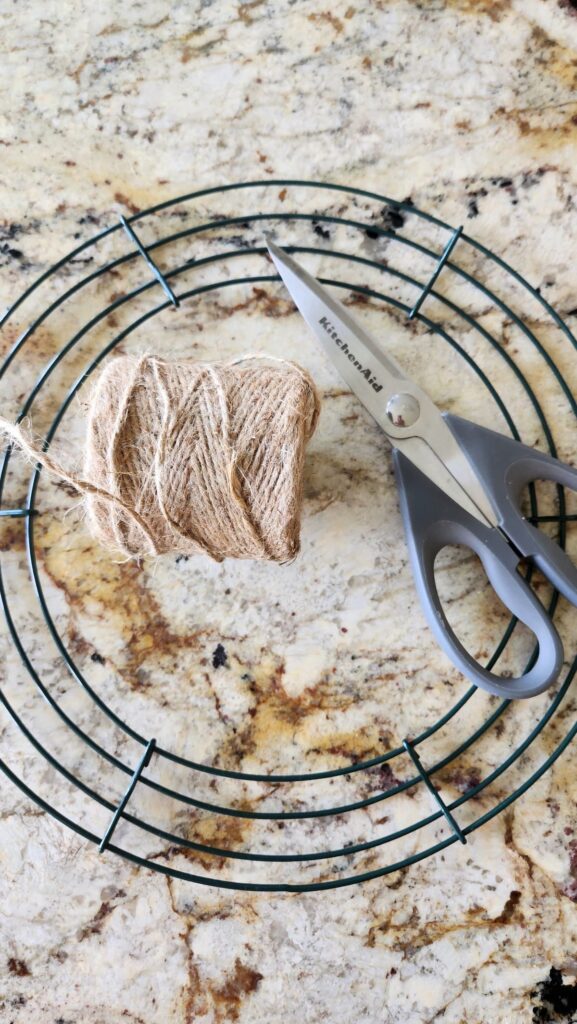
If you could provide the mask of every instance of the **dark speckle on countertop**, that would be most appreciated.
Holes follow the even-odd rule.
[[[227,666],[227,656],[226,651],[222,643],[218,643],[212,654],[212,666],[216,669]]]
[[[577,984],[574,980],[570,985],[563,981],[563,976],[560,970],[552,967],[547,978],[538,985],[532,996],[538,998],[539,1002],[533,1005],[533,1024],[573,1024],[577,1010]]]

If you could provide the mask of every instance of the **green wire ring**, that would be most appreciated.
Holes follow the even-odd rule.
[[[131,861],[172,876],[224,888],[258,891],[314,891],[352,884],[395,871],[446,848],[459,838],[454,834],[418,854],[375,870],[319,882],[300,884],[263,884],[209,878],[174,869],[109,843],[107,848]],[[390,835],[335,850],[279,855],[233,851],[194,842],[164,831],[123,809],[121,817],[136,826],[179,846],[220,857],[252,861],[287,862],[313,861],[346,856],[392,842],[441,818],[440,810]],[[37,466],[31,477],[27,509],[11,511],[24,519],[30,572],[46,624],[68,668],[103,713],[144,748],[150,741],[137,733],[97,696],[80,672],[65,647],[50,614],[39,577],[34,544],[34,503],[40,470]],[[165,236],[145,248],[147,252],[198,233],[262,220],[343,224],[398,241],[436,260],[438,256],[420,244],[379,226],[325,214],[284,212],[219,219]],[[251,812],[204,803],[138,774],[138,782],[184,803],[216,813],[252,819],[278,820],[322,817],[367,807],[423,782],[417,775],[373,797],[348,805],[302,812]],[[202,190],[159,204],[128,219],[128,225],[176,204],[235,190],[267,187],[319,188],[375,200],[396,211],[403,210],[449,231],[450,226],[412,206],[364,190],[304,181],[249,182]],[[328,771],[286,775],[267,775],[217,769],[194,762],[158,747],[154,755],[217,777],[284,783],[348,775],[386,762],[406,752],[402,746],[370,760]],[[11,617],[7,595],[0,574],[0,597],[13,641],[37,688],[66,725],[89,747],[134,780],[134,770],[99,745],[66,714],[37,675]],[[520,757],[550,720],[564,698],[577,670],[577,656],[562,686],[537,725],[511,755],[488,776],[448,806],[450,812],[487,787]],[[10,351],[0,369],[1,377],[36,330],[58,307],[98,277],[139,256],[139,249],[100,267],[64,292],[32,322]],[[20,418],[26,415],[52,371],[89,330],[116,309],[157,284],[153,279],[113,302],[89,321],[59,351],[44,370],[21,409]],[[553,360],[527,326],[497,296],[448,259],[445,266],[480,290],[522,330],[552,371],[577,416],[577,403]],[[476,329],[496,349],[516,375],[536,411],[551,453],[555,454],[554,440],[539,402],[519,368],[491,334],[455,304],[432,290],[431,294]],[[171,304],[168,300],[148,311],[113,338],[78,378],[58,410],[46,437],[49,445],[73,397],[105,356],[127,335]],[[116,813],[117,805],[96,792],[51,756],[0,692],[0,701],[32,745],[62,776],[102,806]],[[538,770],[515,791],[462,830],[465,836],[505,809],[546,771],[576,735],[577,722]],[[472,359],[440,325],[418,312],[417,318],[454,348],[471,365],[499,407],[514,437],[519,437],[514,422],[494,386]],[[462,234],[460,244],[466,243],[497,264],[533,295],[576,349],[577,341],[557,313],[520,275],[478,242]],[[122,227],[119,223],[87,240],[41,275],[14,303],[0,322],[4,323],[42,283],[81,253]],[[1,760],[2,770],[23,792],[54,817],[98,845],[102,839],[48,804]],[[429,778],[473,745],[503,713],[510,703],[504,700],[477,730],[456,749],[426,771]],[[205,264],[266,251],[259,245],[200,259],[164,273],[164,279],[173,279]],[[366,258],[331,250],[332,256],[387,273],[422,290],[425,286],[408,275]],[[436,722],[411,741],[414,748],[449,722],[477,691],[472,687]],[[260,275],[229,280],[180,293],[178,301],[228,286],[278,280],[275,275]],[[409,313],[409,307],[388,295],[347,282],[328,280],[329,284],[366,295]],[[559,488],[558,541],[564,546],[566,529],[564,494]],[[493,665],[508,642],[516,623],[512,619],[488,664]],[[7,449],[0,473],[0,498],[4,485],[11,451]],[[294,251],[320,253],[324,250],[308,246],[290,246]],[[553,616],[559,595],[554,593],[548,609]],[[531,493],[532,515],[537,515],[536,495]]]

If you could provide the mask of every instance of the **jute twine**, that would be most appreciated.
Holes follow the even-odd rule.
[[[286,562],[294,558],[299,549],[303,470],[306,444],[316,428],[320,409],[318,393],[310,376],[294,363],[251,356],[228,363],[202,364],[187,360],[171,362],[151,355],[116,357],[103,369],[91,399],[83,473],[78,475],[64,469],[20,426],[0,419],[0,427],[29,457],[83,493],[90,529],[104,544],[131,556],[172,552],[187,554],[205,553],[218,562],[228,557]]]

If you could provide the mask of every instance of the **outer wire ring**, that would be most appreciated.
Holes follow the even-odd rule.
[[[395,751],[391,751],[386,755],[361,764],[357,764],[343,769],[339,769],[335,772],[319,773],[312,773],[306,776],[264,776],[241,773],[230,773],[219,770],[214,770],[212,774],[231,776],[235,778],[243,778],[247,779],[252,778],[256,778],[260,781],[285,781],[287,782],[300,780],[304,778],[309,779],[309,778],[330,777],[335,774],[348,774],[352,771],[357,771],[364,767],[367,767],[374,764],[378,764],[390,759],[394,756],[397,756]],[[39,390],[51,371],[64,355],[68,349],[73,344],[78,340],[78,336],[75,336],[71,343],[62,350],[49,365],[47,372],[41,377],[36,386],[29,397],[28,408],[31,404]],[[568,678],[564,687],[557,699],[550,707],[540,723],[530,735],[527,740],[522,746],[523,750],[531,742],[541,729],[543,726],[544,722],[550,718],[556,706],[564,694],[571,679]],[[567,388],[554,363],[542,349],[542,348],[531,332],[527,332],[523,325],[519,321],[519,325],[523,329],[532,342],[536,345],[537,348],[541,350],[541,354],[545,357],[547,362],[550,364],[550,368],[554,368],[554,372],[565,391],[567,393]],[[195,233],[199,230],[208,230],[213,229],[216,227],[220,227],[225,226],[222,221],[216,224],[214,223],[207,224],[191,231],[177,233],[177,236],[172,236],[168,239],[163,239],[154,244],[155,248],[161,245],[165,245],[170,240],[175,240],[176,237],[182,237],[185,235]],[[296,217],[290,214],[285,214],[281,215],[277,214],[266,214],[267,219],[305,219],[318,221],[323,219],[330,220],[328,219],[336,220],[333,218],[327,218],[320,215],[299,215]],[[269,888],[269,887],[257,885],[256,886],[246,883],[225,883],[215,880],[208,882],[208,880],[201,877],[196,880],[202,881],[206,884],[225,884],[225,887],[256,888]],[[30,329],[25,336],[22,337],[9,355],[4,368],[5,369],[16,353],[16,352],[26,339],[26,337],[30,335],[38,324],[38,321],[32,325]],[[161,311],[167,304],[166,303],[147,314],[145,317],[139,319],[135,324],[131,325],[128,331],[122,332],[113,342],[117,343],[121,336],[125,336],[132,329],[145,319],[148,319],[149,316]],[[546,421],[542,415],[540,408],[533,402],[535,408],[541,420],[551,450],[554,451],[554,446],[548,428]],[[471,741],[472,742],[495,720],[508,704],[508,702],[503,702],[503,704],[490,718],[489,722],[482,729],[477,731]],[[452,760],[467,747],[471,744],[467,741],[466,744],[461,746],[458,751],[454,752],[446,758],[431,770],[430,774],[439,769],[443,763],[445,764]],[[27,535],[29,539],[29,551],[34,560],[34,552],[32,518],[29,517],[27,527]],[[456,706],[451,712],[449,716],[445,716],[441,723],[445,725],[445,721],[460,709],[463,705],[470,697],[474,691],[474,688],[465,695],[465,696]],[[471,796],[475,791],[480,791],[484,786],[489,784],[489,778],[469,793],[462,797],[451,806],[458,806]],[[414,780],[410,780],[406,783],[402,784],[402,786],[386,792],[382,797],[383,799],[388,797],[401,789],[409,788],[410,785],[415,784],[420,781],[418,778]],[[64,413],[67,406],[67,402],[64,407],[63,406],[55,419],[51,428],[50,437],[52,437]],[[88,245],[93,244],[105,235],[109,233],[116,228],[112,228],[103,232],[90,242],[82,244],[84,245],[73,252],[75,253],[89,246]],[[406,207],[407,211],[424,217],[426,219],[438,224],[443,224],[435,218],[433,218],[416,210],[412,207]],[[303,889],[310,889],[311,886],[300,887],[286,886],[272,886],[273,890],[284,890],[288,888],[291,891],[302,891]],[[369,289],[362,289],[357,286],[356,287],[358,291],[363,291],[367,294],[371,295],[376,298],[383,299],[387,302],[387,297],[383,296],[378,293],[371,292]],[[23,299],[44,279],[46,279],[47,274],[40,279],[35,284],[19,301],[12,307],[12,311],[14,311]],[[533,397],[530,393],[530,390],[521,374],[517,370],[514,363],[511,362],[512,367],[530,395],[533,401]],[[231,218],[230,222],[237,222],[240,220],[245,223],[253,219],[260,219],[260,217],[265,215],[256,215],[253,217]],[[185,266],[164,275],[167,277],[175,276],[179,273],[192,269],[190,266]],[[31,497],[34,497],[38,479],[38,472],[36,471],[31,484]],[[194,762],[187,762],[186,759],[182,759],[163,751],[164,756],[166,756],[174,760],[178,760],[180,763],[184,763],[194,765]],[[385,197],[376,197],[381,202],[387,202],[396,209],[403,208],[404,204],[393,203],[392,201],[387,201]],[[160,207],[155,207],[150,211],[145,211],[134,218],[130,220],[135,220],[139,219],[148,213],[160,208],[165,208],[166,206],[172,204],[160,204]],[[439,816],[439,813],[414,824],[414,828],[417,828],[429,821],[433,820]],[[507,762],[493,773],[491,780],[496,774],[499,774],[516,758],[509,758]],[[407,242],[408,240],[388,232],[383,231],[380,233],[389,235],[389,237],[396,237],[398,241]],[[230,856],[239,855],[238,851],[218,851],[219,855],[223,855],[226,854]],[[427,733],[420,738],[420,741],[425,738],[425,735],[431,735],[432,731],[436,731],[437,728],[440,728],[440,724],[436,723],[434,727],[426,732]],[[128,299],[133,298],[135,294],[145,290],[150,285],[145,285],[129,295]],[[258,280],[262,280],[264,278],[247,278],[241,279],[243,283],[252,283]],[[71,398],[73,393],[77,390],[85,376],[84,374],[74,387],[73,391],[69,394],[69,398]],[[344,254],[333,254],[331,255],[341,255],[341,258],[355,259],[359,262],[365,262],[370,263],[370,261],[364,261],[355,257],[349,257]],[[561,325],[564,330],[567,335],[568,330],[562,322],[555,314],[554,318],[560,327]],[[312,888],[322,887],[321,888],[331,887],[333,883],[319,883],[319,885],[313,885]],[[389,866],[384,872],[381,868],[377,874],[385,873],[390,870],[394,870],[401,865]],[[429,321],[428,322],[434,331],[444,334],[444,332],[440,332],[438,326]],[[102,272],[109,270],[111,265],[108,265],[103,268],[95,275],[91,275],[91,277],[98,276]],[[140,860],[126,851],[122,851],[124,856],[128,856],[132,859]],[[4,482],[6,467],[6,462],[3,467],[1,483],[3,484]],[[255,184],[262,185],[262,183],[248,183],[239,187],[250,187]],[[127,257],[122,257],[120,261],[116,261],[116,263],[125,261],[126,259],[133,258],[132,254]],[[379,265],[373,263],[372,265],[377,267],[380,270],[387,269],[389,273],[391,268],[383,268]],[[78,286],[70,291],[75,291],[85,283],[87,279],[84,279],[84,282],[80,282]],[[117,766],[125,771],[129,772],[132,770],[119,764]],[[322,852],[321,854],[311,855],[311,858],[319,859],[323,856]],[[306,249],[299,247],[299,251],[320,251],[308,248]],[[361,228],[368,226],[356,222],[354,226],[363,229]],[[349,884],[346,880],[339,879],[337,884]],[[391,841],[394,836],[386,837],[380,841]],[[451,264],[449,264],[454,271],[455,269],[458,273],[462,273],[459,269]],[[542,303],[547,308],[547,304],[535,293],[535,295]],[[207,770],[207,766],[194,766],[201,770]],[[336,813],[338,809],[329,809],[326,813]],[[188,873],[182,873],[178,876],[187,877],[196,877],[194,876],[189,876]],[[111,345],[101,353],[101,357],[113,346]],[[224,809],[213,807],[215,811],[223,813]],[[133,820],[133,816],[127,814],[123,815],[129,820]],[[100,752],[110,760],[110,755],[107,755],[105,751],[100,750]],[[242,250],[242,255],[250,254],[250,250]],[[62,265],[71,257],[67,257],[65,260],[61,261],[57,267]],[[184,842],[181,837],[177,837],[173,837],[178,840],[184,846]],[[352,852],[352,848],[348,847],[344,852],[349,854]],[[255,859],[255,855],[249,855],[246,855],[246,859]],[[209,288],[223,287],[221,283],[218,283],[215,285]],[[334,283],[339,284],[344,287],[350,287],[349,285],[345,285],[341,282],[331,282]],[[47,317],[55,306],[55,305],[53,305],[46,313]],[[93,319],[87,326],[88,330],[95,322]],[[564,532],[564,524],[561,520],[560,527],[561,525],[561,532]],[[463,315],[462,311],[453,306],[454,310]],[[474,368],[479,372],[477,366],[469,360]],[[452,340],[446,335],[446,340],[453,344]],[[223,255],[227,258],[233,254],[227,253]],[[428,255],[433,255],[426,250],[421,247],[422,251],[426,251]],[[515,274],[518,280],[524,283],[520,277]],[[110,307],[104,312],[107,313],[114,307]],[[375,873],[369,873],[368,877],[373,877]],[[402,306],[402,304],[397,304],[399,308],[407,308]],[[291,857],[290,859],[300,859],[298,854],[295,858]],[[281,816],[283,815],[270,815],[269,817],[274,817]],[[200,848],[204,850],[211,849],[201,846]],[[349,191],[341,187],[340,187],[340,191]],[[498,261],[507,269],[503,261]],[[170,791],[170,795],[176,796],[178,795]],[[182,202],[182,199],[178,199],[173,202]],[[515,752],[515,756],[519,756],[520,749],[518,752]],[[73,779],[76,785],[80,780]],[[469,826],[469,830],[475,827],[475,822],[473,826]],[[473,284],[474,282],[478,287],[478,282],[474,281],[471,278]],[[427,319],[421,316],[421,319],[427,322]],[[506,416],[506,417],[512,426],[512,421]],[[358,806],[367,806],[364,802]],[[374,231],[374,226],[371,223],[370,227]],[[185,293],[187,295],[196,293],[194,291],[190,293]],[[278,182],[269,183],[275,185],[279,184]],[[442,296],[436,295],[437,298],[442,299]],[[395,302],[389,296],[389,301]],[[227,190],[234,187],[235,186],[229,186]],[[207,190],[205,190],[202,194],[207,194]],[[369,848],[363,844],[362,848]],[[169,873],[179,874],[175,872],[169,871]],[[217,191],[219,190],[208,190],[210,192]],[[338,222],[342,222],[337,217],[336,219]],[[356,879],[352,877],[351,883]],[[478,327],[473,321],[473,326]],[[454,342],[454,347],[459,348]],[[58,766],[61,771],[63,766]],[[271,280],[271,278],[265,278],[265,280]],[[560,537],[560,541],[564,539],[564,537]],[[219,253],[218,259],[222,258]],[[280,183],[282,184],[293,184],[291,183]],[[376,845],[374,842],[369,845]],[[501,354],[503,354],[502,350],[499,350]],[[498,809],[494,812],[498,814]],[[136,823],[139,819],[134,819]],[[359,194],[364,194],[366,193],[359,192]],[[153,246],[148,247],[152,250]],[[143,777],[142,782],[146,781]],[[226,282],[230,284],[235,282]],[[232,813],[238,813],[236,810]],[[486,820],[486,814],[483,820]],[[338,852],[332,855],[338,855]],[[353,190],[351,191],[355,192],[358,190]],[[491,257],[491,253],[487,255]],[[498,300],[496,304],[500,304]],[[508,307],[500,307],[506,309]],[[14,773],[10,773],[12,777]],[[349,809],[353,809],[354,805]],[[313,811],[311,816],[315,814]],[[420,855],[417,859],[421,859]],[[332,187],[330,186],[322,186],[325,187]],[[507,310],[508,314],[511,311]],[[428,854],[425,851],[425,856]],[[574,401],[573,406],[575,410]],[[212,256],[209,260],[213,259]],[[151,863],[149,866],[153,866]],[[574,339],[572,339],[574,344]],[[504,410],[506,415],[506,410]],[[215,848],[215,853],[217,852]],[[113,304],[117,305],[118,303]],[[479,248],[478,243],[477,246]]]

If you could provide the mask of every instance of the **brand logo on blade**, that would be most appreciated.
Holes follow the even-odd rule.
[[[377,379],[369,368],[365,368],[350,349],[347,344],[338,334],[333,325],[325,316],[320,318],[319,323],[340,349],[343,354],[348,356],[349,360],[372,387],[374,391],[378,393],[382,390],[383,385],[378,383]]]

